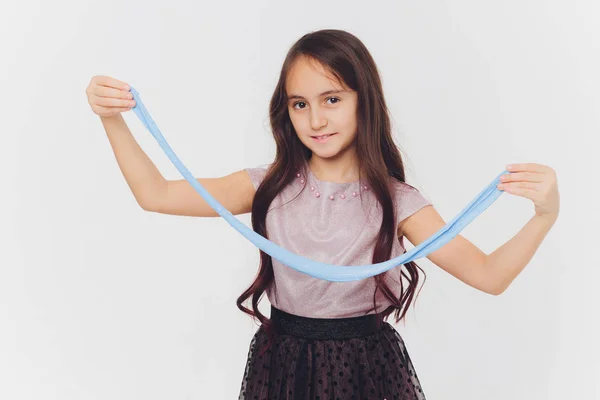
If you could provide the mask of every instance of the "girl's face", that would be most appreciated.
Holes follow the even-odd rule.
[[[324,158],[328,158],[340,155],[341,153],[354,148],[354,143],[357,133],[356,111],[357,107],[357,93],[341,84],[316,61],[305,56],[301,56],[296,59],[289,73],[286,83],[286,89],[288,100],[288,110],[291,121],[301,142],[311,150],[313,154]],[[327,134],[334,134],[328,138],[322,140],[315,137]]]

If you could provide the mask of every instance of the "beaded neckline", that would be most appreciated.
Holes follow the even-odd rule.
[[[318,198],[322,197],[331,200],[344,200],[359,196],[360,192],[367,191],[369,190],[368,186],[362,181],[357,181],[341,183],[336,182],[324,181],[319,180],[314,174],[308,165],[306,162],[303,168],[295,175],[302,186],[306,185],[314,197]]]

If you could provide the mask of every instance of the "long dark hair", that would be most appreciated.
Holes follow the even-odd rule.
[[[393,141],[388,110],[384,99],[381,81],[376,64],[365,46],[356,36],[341,30],[326,29],[309,33],[301,37],[290,49],[283,63],[279,79],[269,104],[271,130],[276,143],[276,155],[254,197],[251,218],[253,230],[267,238],[266,219],[268,208],[278,193],[294,180],[297,172],[311,156],[311,152],[298,138],[289,116],[287,107],[286,80],[290,69],[297,57],[306,56],[317,61],[348,87],[358,93],[356,151],[360,178],[365,181],[381,206],[383,214],[380,231],[375,245],[372,264],[390,260],[393,243],[397,238],[397,226],[392,188],[389,184],[391,178],[405,183],[404,165],[399,150]],[[240,310],[259,320],[271,340],[273,334],[270,320],[259,311],[258,305],[264,292],[273,282],[273,266],[271,256],[260,250],[260,266],[255,282],[237,298],[237,305]],[[425,273],[414,261],[401,266],[401,275],[409,282],[405,291],[400,278],[401,296],[397,299],[384,280],[382,274],[375,276],[376,288],[373,299],[376,309],[376,293],[379,289],[393,304],[383,311],[384,320],[395,310],[396,323],[403,319],[413,299],[419,279],[418,269]],[[252,310],[242,306],[244,302],[252,296]]]

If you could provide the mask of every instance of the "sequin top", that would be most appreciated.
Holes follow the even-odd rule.
[[[267,238],[287,250],[316,261],[337,265],[370,265],[382,217],[381,207],[366,185],[358,181],[346,183],[337,183],[318,180],[306,163],[296,176],[295,181],[278,194],[269,207],[266,219]],[[266,292],[270,303],[278,309],[296,315],[315,318],[342,318],[359,316],[384,311],[391,303],[378,289],[375,300],[377,307],[373,310],[373,297],[376,286],[373,278],[349,282],[332,282],[312,277],[297,271],[273,259],[274,280]],[[414,187],[391,178],[397,219],[396,224],[431,203]],[[388,271],[384,275],[386,282],[396,297],[400,297],[400,265]],[[266,174],[269,164],[246,169],[255,188],[259,186]],[[391,259],[406,252],[401,238],[393,242]]]

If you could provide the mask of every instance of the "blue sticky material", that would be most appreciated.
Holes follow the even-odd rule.
[[[135,88],[130,87],[136,104],[132,109],[144,125],[156,139],[163,150],[182,175],[211,207],[233,227],[257,247],[282,263],[298,271],[319,279],[335,282],[344,282],[355,281],[374,276],[406,263],[423,257],[440,248],[451,240],[472,221],[492,204],[504,192],[497,188],[501,176],[510,172],[505,170],[500,174],[482,191],[453,219],[432,236],[409,251],[395,258],[377,264],[357,266],[340,266],[318,262],[291,252],[275,244],[245,225],[226,209],[202,186],[177,157],[163,136],[142,102],[139,94]]]

